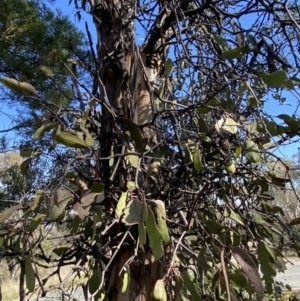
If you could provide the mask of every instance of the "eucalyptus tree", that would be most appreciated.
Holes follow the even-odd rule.
[[[272,203],[271,186],[284,190],[290,179],[290,168],[272,152],[275,148],[298,140],[300,121],[297,114],[299,54],[299,7],[296,1],[277,2],[264,0],[242,2],[217,0],[197,1],[73,0],[79,17],[83,10],[90,14],[97,32],[97,40],[87,31],[93,63],[91,68],[78,59],[70,62],[91,78],[91,86],[82,80],[67,66],[74,83],[83,97],[76,99],[79,109],[71,109],[65,105],[38,120],[34,138],[39,139],[45,135],[52,142],[51,149],[70,152],[54,186],[47,186],[37,190],[30,203],[7,210],[1,214],[3,248],[12,248],[7,229],[15,226],[17,236],[28,237],[38,228],[51,221],[67,225],[71,231],[66,244],[53,250],[57,257],[48,257],[39,243],[45,236],[29,240],[19,253],[23,259],[28,291],[47,294],[49,277],[39,275],[37,267],[56,264],[59,276],[61,265],[71,264],[74,270],[57,287],[64,295],[71,296],[74,290],[64,288],[74,278],[86,289],[86,299],[91,295],[97,300],[199,300],[208,298],[216,300],[251,299],[255,296],[259,300],[273,293],[273,280],[276,273],[285,270],[283,251],[287,249],[300,253],[300,243],[291,235],[290,226],[300,223],[299,217],[287,222],[282,208]],[[283,114],[274,116],[263,108],[268,100],[283,103],[285,89],[295,96],[295,110],[293,115]],[[15,82],[9,86],[47,108],[48,103],[39,87]],[[25,212],[17,225],[10,221],[10,214],[21,209]],[[27,161],[43,155],[29,152]],[[23,223],[22,231],[17,227]]]

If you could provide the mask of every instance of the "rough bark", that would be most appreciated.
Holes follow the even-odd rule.
[[[160,66],[159,55],[153,51],[147,53],[144,46],[140,48],[136,45],[133,18],[137,4],[135,0],[99,0],[94,3],[93,9],[94,21],[98,35],[99,79],[100,94],[102,98],[103,106],[101,156],[110,156],[111,149],[123,144],[121,131],[126,128],[118,117],[130,119],[140,126],[146,142],[150,143],[157,141],[157,135],[154,124],[155,105],[153,99],[153,83],[157,82]],[[163,265],[160,261],[153,260],[153,256],[142,252],[135,256],[134,260],[130,265],[130,284],[125,293],[121,292],[123,277],[122,269],[125,263],[130,261],[134,252],[134,246],[130,249],[121,246],[117,256],[109,269],[108,278],[105,285],[109,300],[126,301],[132,301],[136,300],[143,301],[152,300],[152,293],[156,281],[162,277]],[[107,162],[107,166],[103,166],[103,174],[104,180],[111,179],[110,170]],[[117,184],[122,187],[120,177]],[[106,185],[107,190],[111,182]]]

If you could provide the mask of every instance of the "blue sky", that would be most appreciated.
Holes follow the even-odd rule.
[[[95,40],[97,39],[96,33],[92,19],[90,15],[82,12],[81,20],[75,19],[75,15],[76,11],[74,5],[74,4],[69,5],[67,0],[59,0],[53,5],[53,9],[60,9],[64,15],[68,15],[71,21],[75,21],[75,25],[81,30],[85,33],[85,22],[88,22],[90,31]],[[280,114],[291,114],[295,113],[295,109],[297,106],[298,100],[291,92],[287,92],[283,95],[286,97],[286,102],[282,105],[270,95],[267,101],[265,102],[264,111],[268,112],[271,116],[276,116]],[[16,113],[15,112],[5,107],[0,107],[0,130],[10,128],[11,124],[11,119],[4,114],[13,115]],[[293,154],[298,153],[298,147],[300,147],[300,144],[294,144],[282,147],[276,151],[277,154],[284,157],[291,157]],[[12,139],[14,138],[13,134],[9,132],[8,137]],[[140,38],[144,35],[140,32]],[[243,20],[246,22],[249,20]],[[296,112],[297,114],[300,112]]]

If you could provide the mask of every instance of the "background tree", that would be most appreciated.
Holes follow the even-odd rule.
[[[37,84],[33,87],[17,82],[11,87],[51,112],[38,121],[34,137],[37,144],[46,137],[53,157],[65,163],[59,170],[58,177],[53,181],[47,181],[32,195],[28,195],[28,202],[5,210],[0,216],[2,243],[4,250],[13,249],[20,257],[28,291],[46,294],[48,277],[39,276],[37,266],[56,265],[58,275],[63,264],[74,264],[74,272],[60,282],[59,288],[64,295],[71,295],[74,291],[63,288],[69,279],[75,278],[98,300],[199,300],[203,298],[222,300],[264,298],[265,294],[273,294],[273,279],[277,272],[285,269],[283,252],[287,249],[300,253],[299,241],[291,234],[290,227],[300,223],[299,216],[290,221],[285,220],[285,212],[272,201],[271,188],[285,189],[291,178],[291,168],[273,153],[273,149],[293,141],[299,142],[298,131],[300,124],[296,105],[294,114],[273,116],[263,108],[269,97],[284,103],[283,90],[290,90],[297,96],[299,59],[297,45],[299,37],[299,8],[297,2],[250,1],[243,3],[236,1],[160,1],[94,0],[74,1],[79,14],[83,9],[91,13],[98,35],[97,42],[88,35],[95,68],[88,69],[83,61],[70,61],[92,78],[91,83],[83,81],[66,65],[79,96],[73,107],[63,103],[53,110]],[[71,229],[68,244],[52,251],[60,257],[47,257],[40,243],[46,236],[31,237],[34,231],[50,222],[65,224]],[[7,230],[15,228],[15,235],[24,242],[19,252]],[[30,162],[41,155],[27,149],[28,165],[25,171],[30,172]],[[17,222],[11,221],[10,216],[17,210],[25,213]],[[136,34],[145,31],[145,39],[140,47],[136,41]]]

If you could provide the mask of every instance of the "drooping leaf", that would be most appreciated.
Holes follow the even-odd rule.
[[[172,65],[173,63],[171,59],[169,58],[168,58],[165,63],[165,65],[164,76],[167,77],[170,75],[172,69]]]
[[[205,169],[205,168],[202,163],[201,160],[201,154],[199,149],[198,146],[195,150],[194,154],[193,155],[193,160],[194,166],[197,171],[201,171]]]
[[[33,292],[35,288],[35,274],[34,270],[30,261],[26,258],[25,261],[25,267],[26,281],[26,285],[29,292]]]
[[[48,131],[57,127],[57,123],[53,122],[49,122],[51,123],[44,124],[36,130],[33,136],[34,139],[37,139],[43,136],[44,133]]]
[[[139,240],[140,245],[142,245],[146,244],[146,228],[143,221],[142,221],[138,224]]]
[[[236,149],[235,154],[236,152],[236,158],[237,160],[240,156],[242,152],[242,146],[237,146]]]
[[[244,250],[239,247],[235,246],[234,245],[231,249],[234,257],[237,262],[239,263],[250,282],[252,283],[257,294],[257,298],[258,300],[262,300],[264,296],[264,289],[258,270],[257,266],[255,264],[249,254],[247,254]]]
[[[156,224],[155,221],[154,215],[151,209],[149,209],[148,212],[148,218],[146,222],[146,228],[149,239],[150,245],[153,255],[156,260],[159,260],[163,254],[163,250],[161,240],[161,236]]]
[[[135,143],[136,148],[138,152],[142,153],[144,149],[143,139],[142,134],[137,124],[135,124],[132,120],[124,118],[120,118],[128,127],[129,130],[131,134],[131,137]]]
[[[0,83],[1,83],[11,90],[15,92],[26,94],[33,96],[37,95],[37,92],[34,87],[30,84],[26,82],[21,82],[16,80],[12,78],[2,77],[4,78],[0,78]]]
[[[127,225],[131,225],[138,224],[142,221],[143,211],[143,205],[141,201],[137,199],[135,199],[130,201],[123,211],[124,214],[122,218],[122,222]]]
[[[20,166],[21,173],[23,174],[27,174],[27,173],[29,170],[30,165],[32,161],[32,158],[28,158],[22,162]]]
[[[99,289],[101,282],[102,278],[102,274],[100,270],[101,269],[96,269],[93,273],[91,277],[88,282],[89,293],[92,294],[93,294]]]
[[[126,204],[128,196],[128,192],[126,191],[127,192],[122,192],[122,193],[117,204],[116,210],[115,212],[117,217],[120,218],[124,209],[126,206]]]
[[[153,292],[153,295],[154,299],[159,300],[164,300],[164,299],[166,295],[165,285],[163,279],[158,279],[155,284]]]
[[[163,202],[160,200],[156,200],[154,201],[156,205],[154,208],[154,211],[156,215],[157,223],[157,227],[162,239],[165,243],[169,243],[170,239],[170,238],[166,221],[166,211],[164,202]]]
[[[126,292],[129,286],[130,280],[130,272],[128,264],[127,266],[126,264],[123,268],[124,272],[123,276],[123,280],[121,292],[124,293]]]
[[[196,301],[201,300],[201,297],[197,290],[195,285],[191,280],[188,273],[185,271],[184,270],[181,274],[182,277],[184,281],[184,284],[187,289],[190,293],[193,301]]]

